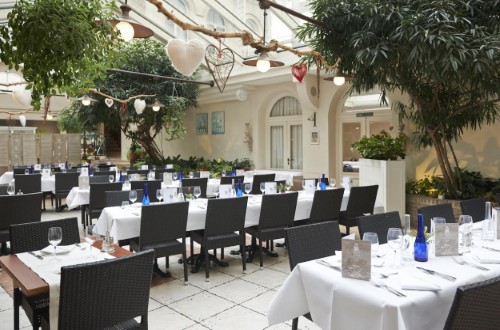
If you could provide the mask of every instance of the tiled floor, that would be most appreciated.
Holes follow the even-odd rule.
[[[264,257],[264,270],[259,270],[258,255],[253,262],[247,265],[246,275],[242,271],[241,261],[239,257],[229,258],[229,267],[210,267],[210,281],[206,283],[204,268],[195,274],[189,273],[189,285],[184,285],[182,265],[177,263],[178,257],[170,257],[170,271],[173,277],[166,279],[154,276],[150,294],[149,311],[149,329],[188,329],[192,330],[211,329],[250,329],[291,329],[291,321],[284,324],[269,326],[266,315],[268,304],[289,273],[289,266],[286,249],[277,247],[275,251],[279,253],[279,258]],[[12,286],[11,278],[6,274],[0,271],[0,327],[4,329],[13,328]],[[80,217],[80,211],[65,211],[56,213],[50,207],[42,216],[42,220],[55,219],[69,217]],[[320,329],[305,318],[301,318],[299,322],[300,329]],[[26,316],[21,312],[21,328],[30,328],[31,326]],[[163,257],[160,261],[161,269],[166,265]],[[225,248],[227,255],[231,248]]]

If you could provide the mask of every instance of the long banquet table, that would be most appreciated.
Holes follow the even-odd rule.
[[[500,264],[480,264],[491,270],[485,271],[466,265],[460,265],[450,257],[430,257],[428,262],[414,264],[397,269],[398,274],[385,279],[376,273],[391,273],[391,269],[393,253],[391,249],[385,255],[385,263],[388,267],[377,268],[372,266],[372,279],[382,282],[404,293],[408,297],[399,297],[375,286],[372,282],[343,278],[339,271],[325,267],[313,261],[298,264],[288,277],[271,302],[268,309],[268,320],[270,325],[283,322],[310,312],[314,322],[323,329],[373,329],[392,330],[423,329],[430,330],[443,328],[458,286],[474,283],[495,277],[500,275]],[[439,285],[441,291],[428,291],[402,290],[402,282],[421,281]],[[500,263],[500,253],[489,251],[480,247],[479,241],[471,251],[463,256],[467,260],[479,265],[474,256],[478,254],[489,256]],[[457,281],[451,282],[436,276],[428,275],[414,267],[417,266],[438,271],[456,277]],[[500,249],[500,241],[495,241],[492,246]],[[324,259],[335,263],[335,256]],[[385,244],[381,249],[387,248]]]

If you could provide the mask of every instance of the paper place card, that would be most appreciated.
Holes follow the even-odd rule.
[[[117,172],[117,167],[115,166],[113,166],[109,168],[109,171],[113,171]]]
[[[209,178],[210,176],[210,171],[200,171],[200,178]]]
[[[173,167],[174,169],[173,164],[166,164],[165,168],[168,169],[173,169]]]
[[[271,194],[276,194],[277,192],[277,183],[275,182],[265,182],[265,193],[266,195]]]
[[[232,192],[232,185],[230,184],[224,184],[219,186],[219,198],[229,198],[233,197]]]
[[[369,241],[342,239],[342,277],[369,281],[371,277],[371,242]]]
[[[164,172],[163,175],[163,183],[167,185],[171,185],[172,183],[172,173],[166,172]]]
[[[314,194],[314,193],[316,189],[315,184],[315,180],[311,179],[307,180],[305,180],[305,190],[306,194]]]
[[[79,189],[89,189],[89,177],[87,176],[83,176],[81,175],[78,177]]]
[[[34,170],[37,171],[41,171],[41,164],[34,164]]]
[[[236,176],[244,176],[245,174],[245,170],[241,169],[237,169],[236,172]]]
[[[177,202],[177,188],[173,188],[169,187],[170,188],[163,188],[162,190],[165,203],[172,203]]]
[[[451,256],[458,255],[459,239],[459,223],[434,223],[435,231],[435,256]]]
[[[42,169],[41,172],[41,174],[43,178],[47,178],[51,176],[51,169]]]
[[[132,181],[139,181],[140,179],[140,174],[136,173],[134,173],[130,175],[131,182]]]
[[[66,167],[65,163],[59,163],[59,168],[63,169],[67,168]]]
[[[80,172],[80,176],[88,176],[88,167],[81,167]]]
[[[149,165],[141,165],[141,170],[148,170],[149,169]]]

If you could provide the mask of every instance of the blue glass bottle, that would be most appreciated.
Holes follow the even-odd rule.
[[[65,167],[66,171],[69,169],[68,162],[67,160],[65,163]]]
[[[234,177],[236,174],[234,168],[232,168],[231,175],[232,176]]]
[[[183,173],[182,168],[180,169],[179,178],[180,182],[182,182],[183,178]]]
[[[150,200],[148,194],[148,184],[146,183],[145,182],[144,187],[143,194],[142,205],[150,205]]]
[[[236,196],[238,197],[242,197],[243,195],[242,186],[241,179],[238,179],[238,183],[236,191]]]
[[[415,261],[421,262],[425,262],[428,261],[428,250],[427,243],[424,230],[425,229],[424,218],[422,214],[418,214],[418,229],[417,234],[414,245],[414,257]]]
[[[326,190],[327,184],[326,186],[325,174],[322,174],[322,176],[320,184],[320,189],[322,190]]]

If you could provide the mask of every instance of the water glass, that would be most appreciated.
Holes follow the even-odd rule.
[[[122,209],[125,209],[129,204],[129,202],[127,201],[122,201],[121,206]]]
[[[250,193],[251,189],[251,183],[245,183],[245,188],[244,186],[245,192],[247,195]]]
[[[195,186],[193,192],[193,193],[197,200],[201,195],[201,190],[200,186]]]
[[[439,224],[446,223],[446,219],[442,217],[435,217],[431,219],[431,226],[430,230],[431,236],[429,240],[431,248],[434,252],[435,238],[435,224]]]
[[[29,170],[27,167],[24,172],[25,175],[31,174],[29,172]]]
[[[291,189],[292,185],[293,182],[291,180],[287,179],[285,182],[285,187],[286,191],[289,191]]]
[[[108,179],[111,184],[114,180],[114,175],[109,175]]]
[[[173,172],[172,175],[173,180],[176,181],[178,178],[178,173],[177,172]]]
[[[399,266],[397,262],[397,251],[401,248],[402,242],[402,230],[399,228],[390,228],[388,229],[387,238],[387,242],[389,247],[393,250],[394,250],[394,260],[393,267],[396,268]]]
[[[159,201],[161,203],[163,199],[163,190],[161,189],[157,189],[156,192],[156,197]]]
[[[260,185],[260,190],[263,195],[265,191],[265,182],[261,182]]]
[[[61,243],[62,239],[62,228],[60,227],[50,227],[48,233],[48,238],[49,244],[53,246],[54,247],[54,251],[53,260],[57,260],[56,247]]]
[[[335,186],[336,182],[335,177],[334,179],[333,177],[329,179],[329,187],[333,189]]]
[[[15,191],[15,184],[13,179],[8,185],[7,190],[8,195],[14,195]]]
[[[129,199],[132,205],[133,204],[136,202],[138,196],[137,195],[137,191],[135,190],[130,190],[129,195]]]
[[[367,232],[363,234],[363,238],[362,239],[366,241],[370,241],[371,243],[371,254],[372,256],[376,256],[378,251],[379,246],[379,242],[377,233],[373,232]]]
[[[217,185],[216,184],[213,188],[213,192],[216,198],[218,197],[219,193],[219,186]]]
[[[484,219],[482,223],[482,236],[481,234],[483,248],[485,246],[487,242],[492,242],[496,239],[495,238],[496,229],[494,225],[495,223],[493,220],[489,219]]]
[[[460,215],[459,220],[459,231],[461,234],[461,242],[460,247],[461,252],[469,251],[471,250],[472,242],[472,238],[473,220],[471,216],[467,215]]]

